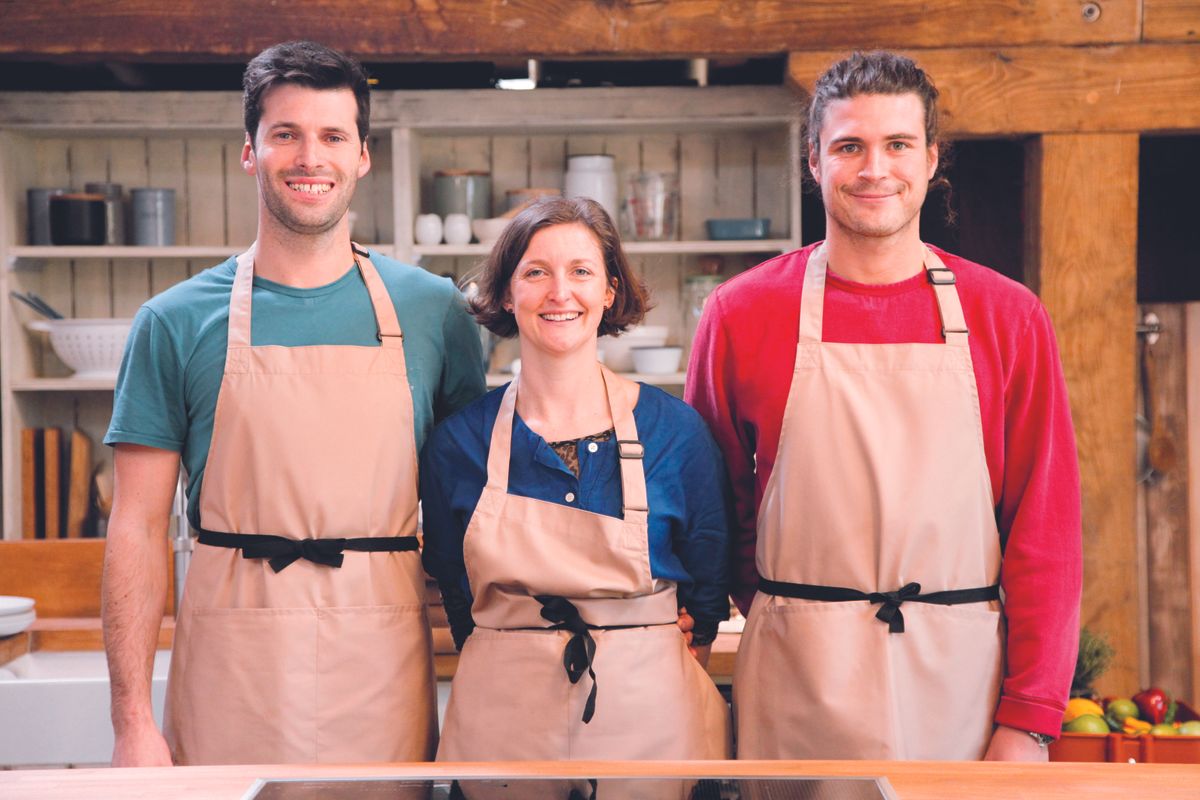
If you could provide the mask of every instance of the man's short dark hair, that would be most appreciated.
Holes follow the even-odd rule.
[[[244,125],[253,147],[262,110],[262,101],[268,91],[278,85],[293,84],[315,89],[335,89],[348,88],[353,91],[357,105],[356,124],[361,143],[365,144],[369,130],[370,104],[369,84],[365,71],[356,60],[340,52],[311,41],[294,41],[275,45],[266,49],[249,62],[243,76],[244,100]]]
[[[897,95],[915,93],[921,101],[925,112],[926,146],[938,144],[939,115],[937,105],[938,91],[929,77],[912,59],[899,54],[883,51],[865,53],[856,52],[828,68],[817,80],[808,107],[806,125],[806,139],[815,152],[820,152],[820,132],[826,109],[832,101],[850,98],[860,95]]]
[[[514,272],[527,251],[530,241],[538,231],[558,225],[581,224],[596,237],[603,257],[607,281],[616,280],[613,304],[603,312],[597,335],[617,335],[641,321],[650,307],[648,291],[629,263],[612,219],[600,204],[588,198],[547,197],[536,201],[516,215],[500,236],[478,273],[480,291],[470,304],[477,321],[499,337],[510,338],[519,333],[514,314],[504,308]]]

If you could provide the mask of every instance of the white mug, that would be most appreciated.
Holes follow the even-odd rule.
[[[442,219],[436,214],[421,214],[416,217],[414,231],[416,243],[423,245],[436,245],[442,241],[443,231]]]
[[[465,245],[471,241],[472,235],[470,218],[465,213],[451,213],[446,216],[444,221],[443,230],[446,243],[453,245]]]

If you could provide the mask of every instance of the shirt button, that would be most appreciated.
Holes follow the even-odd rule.
[[[569,503],[574,502],[576,495],[572,492],[568,492],[565,496],[565,500]]]
[[[599,448],[597,442],[590,442],[587,447],[588,452],[593,453],[597,452]]]

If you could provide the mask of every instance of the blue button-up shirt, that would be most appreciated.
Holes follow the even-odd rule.
[[[707,426],[695,411],[676,398],[655,387],[642,385],[634,413],[639,438],[645,446],[644,464],[649,510],[649,557],[652,577],[677,581],[680,602],[696,620],[698,628],[728,618],[728,499],[723,460]],[[466,529],[487,480],[487,461],[492,431],[503,395],[503,386],[474,402],[437,426],[421,454],[420,477],[424,538],[423,560],[426,571],[438,581],[447,599],[447,611],[456,634],[470,629],[469,610],[471,593],[463,558],[463,542]],[[578,479],[551,447],[515,415],[508,492],[618,518],[622,514],[622,494],[615,436],[604,442],[579,442],[579,475]]]

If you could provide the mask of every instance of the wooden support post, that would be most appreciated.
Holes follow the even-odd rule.
[[[1114,664],[1098,685],[1102,693],[1135,691],[1138,685],[1139,631],[1135,499],[1135,354],[1138,158],[1138,135],[1124,134],[1050,134],[1032,140],[1027,158],[1026,267],[1030,284],[1038,291],[1055,324],[1069,390],[1078,446],[1082,481],[1084,577],[1082,624],[1107,638],[1116,650]]]

